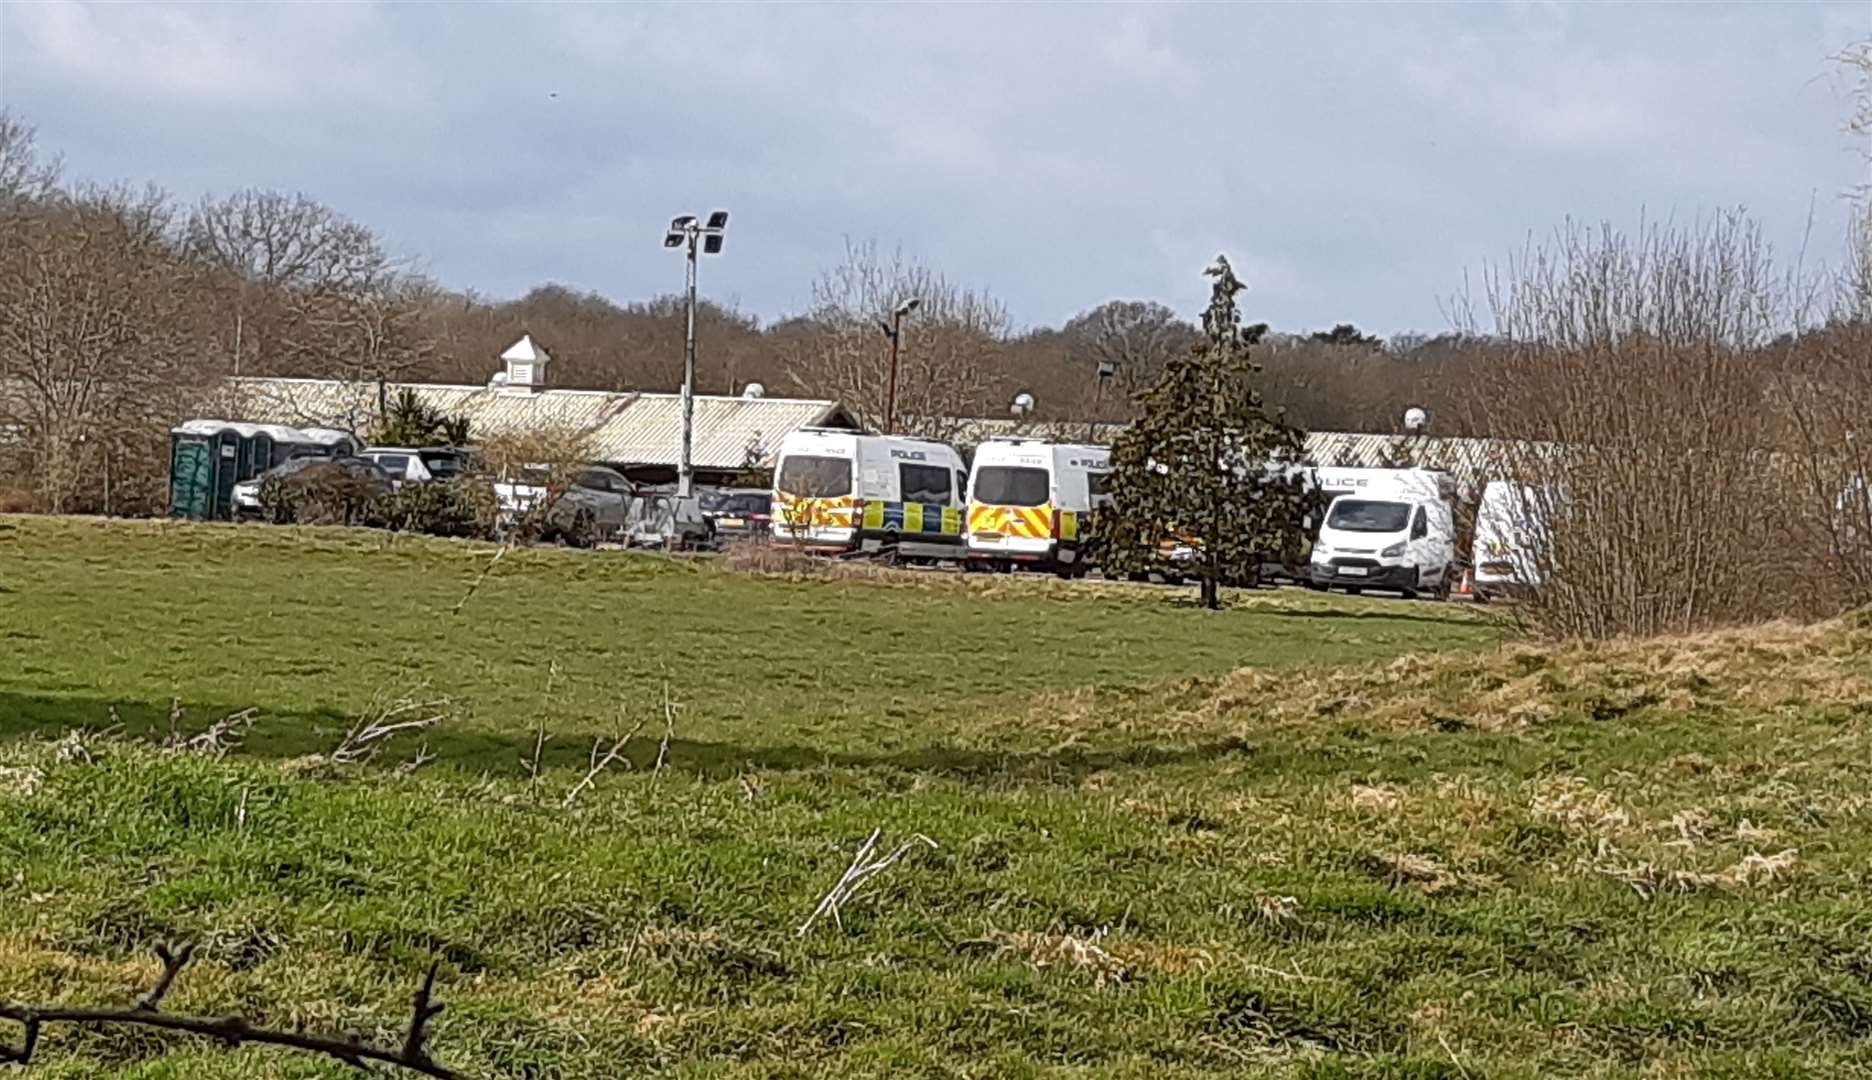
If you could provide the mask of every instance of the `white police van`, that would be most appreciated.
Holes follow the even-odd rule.
[[[1414,468],[1320,468],[1315,471],[1320,488],[1330,501],[1314,544],[1309,569],[1309,584],[1316,589],[1341,588],[1354,593],[1369,589],[1396,591],[1410,598],[1423,594],[1446,598],[1455,580],[1457,555],[1454,516],[1455,485],[1448,472]]]
[[[884,553],[911,559],[952,560],[963,556],[964,493],[967,476],[962,456],[947,443],[919,438],[862,434],[847,430],[805,428],[788,434],[781,444],[774,473],[771,526],[774,540],[826,551]]]

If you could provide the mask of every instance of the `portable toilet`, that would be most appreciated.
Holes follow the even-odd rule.
[[[232,492],[234,485],[261,474],[294,457],[312,456],[327,457],[355,453],[359,442],[348,432],[323,428],[302,429],[279,425],[245,423],[197,418],[171,429],[170,515],[197,520],[223,520],[232,517]]]

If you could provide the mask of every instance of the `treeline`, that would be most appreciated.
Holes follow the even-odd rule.
[[[177,419],[216,411],[216,389],[227,374],[485,383],[505,346],[527,332],[553,351],[558,386],[673,390],[679,383],[685,317],[674,295],[624,303],[550,284],[508,301],[449,290],[416,272],[366,227],[302,195],[248,189],[184,204],[156,190],[69,183],[23,119],[0,112],[0,493],[0,506],[68,511],[156,512],[165,505],[166,431]],[[1482,276],[1484,294],[1456,303],[1457,328],[1440,336],[1380,340],[1349,325],[1305,333],[1262,332],[1254,356],[1263,397],[1304,429],[1395,432],[1408,405],[1430,410],[1433,434],[1567,439],[1594,435],[1552,410],[1573,401],[1583,415],[1641,416],[1635,403],[1654,393],[1707,410],[1750,447],[1810,448],[1830,437],[1814,411],[1860,400],[1863,317],[1848,303],[1808,319],[1746,229],[1703,241],[1726,247],[1716,273],[1743,269],[1755,277],[1693,282],[1667,296],[1593,292],[1593,283],[1632,268],[1564,237]],[[943,436],[947,417],[1005,415],[1016,393],[1035,396],[1034,420],[1131,418],[1135,397],[1200,336],[1193,322],[1159,303],[1120,300],[1097,304],[1059,327],[1016,328],[1002,302],[901,253],[857,242],[814,280],[807,310],[769,324],[709,301],[699,311],[701,389],[730,394],[758,381],[772,394],[834,398],[870,425],[883,422],[890,349],[878,325],[903,301],[917,299],[902,338],[897,409],[900,427]],[[1703,337],[1715,368],[1686,399],[1667,375],[1629,363],[1647,341],[1668,339],[1698,319],[1723,322]],[[1551,357],[1588,355],[1601,384],[1583,398],[1556,384]],[[1730,306],[1704,313],[1688,301],[1715,292]],[[1610,295],[1627,309],[1582,302],[1585,295]]]
[[[149,509],[161,503],[162,434],[175,419],[207,409],[223,375],[271,375],[395,381],[486,382],[506,345],[528,332],[554,353],[557,385],[601,389],[673,389],[679,385],[685,320],[680,296],[622,302],[548,283],[510,301],[450,290],[416,271],[367,227],[303,195],[252,189],[182,203],[157,190],[71,183],[22,117],[0,113],[0,421],[8,434],[12,501],[50,509],[102,509],[108,470],[114,509]],[[1003,303],[903,254],[861,242],[818,275],[808,309],[769,324],[706,299],[699,310],[699,383],[705,392],[734,393],[757,381],[771,394],[836,398],[867,423],[883,422],[890,350],[878,323],[907,298],[919,300],[902,336],[898,398],[899,425],[937,435],[948,417],[1005,415],[1016,393],[1035,396],[1035,419],[1126,419],[1137,391],[1154,383],[1168,358],[1191,347],[1199,335],[1191,320],[1159,303],[1120,300],[1097,304],[1061,326],[1016,329]],[[1460,334],[1386,342],[1345,326],[1311,334],[1270,334],[1261,356],[1269,398],[1310,428],[1390,431],[1407,404],[1445,413],[1446,390],[1483,346]]]

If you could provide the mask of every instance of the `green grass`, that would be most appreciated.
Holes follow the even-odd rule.
[[[1451,608],[1261,592],[1216,616],[1163,592],[920,576],[898,583],[743,578],[695,562],[522,551],[505,556],[457,617],[450,614],[493,550],[367,534],[0,519],[0,931],[0,999],[124,1002],[153,974],[149,945],[176,936],[201,941],[204,958],[171,995],[170,1008],[393,1037],[421,970],[443,958],[437,1056],[477,1076],[1188,1076],[1395,1077],[1872,1075],[1872,961],[1865,725],[1872,712],[1872,630],[1862,624],[1629,652],[1493,650],[1497,632]],[[349,1074],[326,1061],[125,1031],[48,1030],[35,1076],[332,1078]],[[319,762],[360,709],[417,679],[457,701],[451,719],[361,768]],[[907,856],[834,924],[794,931],[874,827],[890,845],[921,832],[942,846]],[[234,709],[260,710],[247,747],[223,759],[160,751],[174,697],[189,733]],[[595,738],[642,723],[628,757],[564,810]],[[664,679],[678,705],[665,768],[656,772]],[[522,773],[540,722],[551,736],[538,784]],[[440,758],[408,776],[396,770],[425,737]]]

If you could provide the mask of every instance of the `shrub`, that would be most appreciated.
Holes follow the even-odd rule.
[[[276,524],[329,525],[360,525],[370,523],[373,505],[381,495],[378,485],[356,476],[342,466],[334,463],[321,463],[284,476],[269,476],[262,481],[259,496],[264,519]]]
[[[369,509],[369,523],[396,531],[416,532],[436,536],[475,539],[490,539],[495,533],[500,507],[489,482],[479,477],[462,477],[442,483],[408,484],[389,494],[378,496]]]

